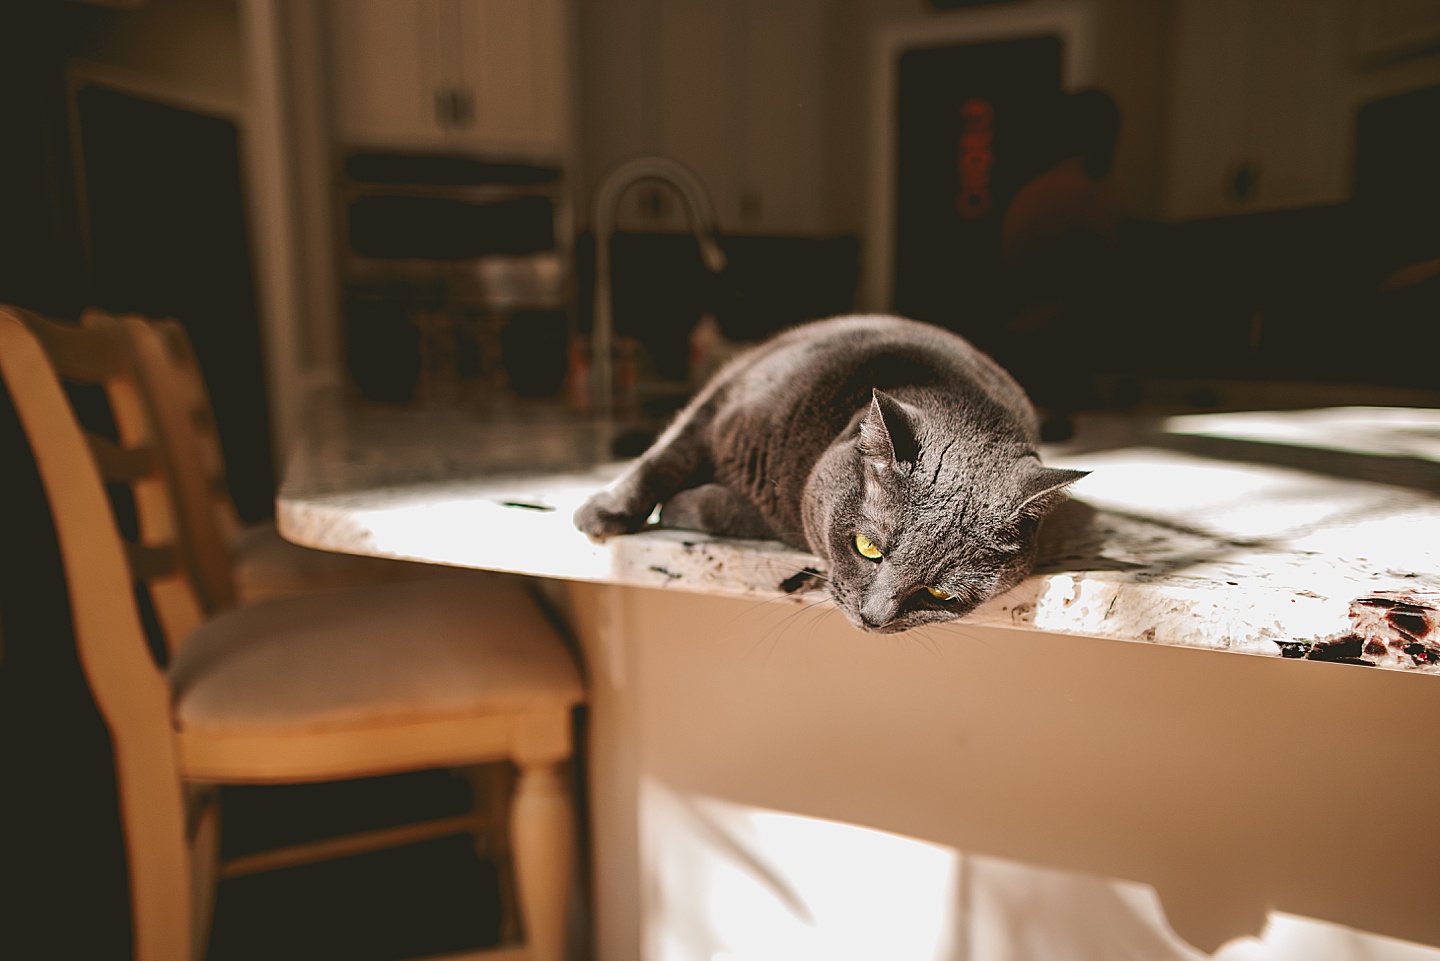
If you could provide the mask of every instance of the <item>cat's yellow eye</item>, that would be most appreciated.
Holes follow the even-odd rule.
[[[941,601],[952,601],[956,599],[957,595],[936,587],[929,586],[925,588],[930,595]]]
[[[881,559],[883,555],[879,548],[865,535],[856,533],[854,541],[857,550],[863,557],[877,561]]]

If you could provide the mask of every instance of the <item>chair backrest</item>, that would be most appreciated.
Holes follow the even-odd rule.
[[[0,379],[10,396],[45,491],[63,563],[74,634],[82,670],[112,739],[127,852],[136,958],[181,960],[192,957],[194,933],[184,792],[177,773],[169,684],[150,652],[133,588],[137,577],[152,585],[182,582],[176,548],[155,538],[162,525],[165,481],[149,437],[124,436],[119,444],[84,434],[59,378],[105,386],[112,404],[144,412],[144,403],[116,323],[102,320],[81,328],[59,324],[23,311],[0,307]],[[106,480],[129,485],[152,518],[139,546],[126,545],[104,485]]]
[[[81,318],[84,326],[115,324],[131,359],[143,404],[127,404],[112,394],[111,405],[122,436],[142,437],[153,431],[153,446],[160,457],[168,487],[165,499],[153,501],[158,525],[163,527],[167,516],[177,517],[177,538],[190,580],[206,613],[213,614],[235,605],[235,588],[223,512],[216,503],[216,482],[223,485],[224,473],[217,436],[198,427],[209,415],[208,398],[197,368],[178,359],[176,332],[183,338],[183,330],[172,320],[168,329],[144,317],[129,315],[116,318],[92,308]],[[143,505],[138,506],[143,531],[149,522]],[[181,350],[188,353],[188,339],[178,343]],[[219,464],[216,470],[207,469],[207,463]],[[233,519],[233,505],[224,497]]]
[[[226,462],[210,392],[187,332],[180,322],[171,318],[150,321],[151,325],[159,332],[176,385],[189,409],[199,461],[211,494],[217,528],[227,543],[240,533],[243,526],[228,487]]]

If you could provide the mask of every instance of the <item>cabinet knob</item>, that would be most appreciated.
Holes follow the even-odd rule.
[[[1234,201],[1245,202],[1253,198],[1258,189],[1261,172],[1260,165],[1248,159],[1241,159],[1231,165],[1224,178],[1224,190]]]
[[[436,122],[441,128],[462,128],[472,126],[475,120],[474,94],[468,89],[459,87],[441,87],[434,90],[434,102]]]

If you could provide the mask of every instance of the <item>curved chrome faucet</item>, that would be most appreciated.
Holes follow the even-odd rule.
[[[596,412],[603,420],[610,417],[614,408],[613,374],[614,323],[610,247],[615,232],[620,200],[628,188],[641,181],[656,180],[669,184],[680,193],[705,266],[713,273],[721,273],[726,267],[726,256],[714,236],[715,218],[713,204],[703,184],[695,174],[679,163],[664,157],[646,157],[630,161],[615,169],[603,182],[596,193],[594,226],[596,247],[596,269],[594,293],[591,361],[592,397]]]

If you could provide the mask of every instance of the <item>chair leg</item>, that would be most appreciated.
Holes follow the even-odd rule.
[[[512,803],[510,825],[511,841],[528,961],[562,961],[566,942],[565,931],[572,867],[574,839],[574,816],[558,764],[521,765],[518,782]]]
[[[499,943],[508,945],[521,943],[521,926],[509,832],[509,814],[515,778],[512,768],[507,763],[489,763],[469,766],[462,771],[471,784],[476,826],[473,832],[474,849],[478,858],[491,861],[495,866],[500,897]]]

